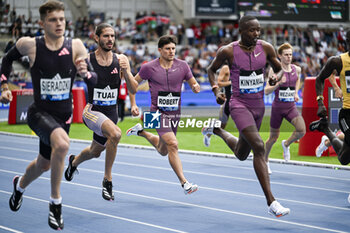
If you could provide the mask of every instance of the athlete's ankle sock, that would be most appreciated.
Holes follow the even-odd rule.
[[[143,132],[143,129],[137,132],[138,137],[139,135],[139,134]]]
[[[52,203],[56,205],[58,205],[62,203],[62,197],[61,197],[57,199],[53,198],[50,196],[50,203]]]
[[[25,189],[20,187],[20,185],[19,185],[22,178],[22,176],[21,176],[18,181],[16,186],[16,190],[22,193],[26,190]]]

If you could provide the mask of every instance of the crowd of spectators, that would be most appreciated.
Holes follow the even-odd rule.
[[[151,60],[158,56],[156,49],[149,49],[149,42],[155,42],[162,34],[172,34],[178,37],[178,45],[177,56],[181,59],[186,60],[192,69],[192,72],[199,82],[207,82],[206,68],[215,56],[218,48],[223,45],[235,40],[239,39],[238,22],[225,24],[221,21],[210,21],[190,24],[187,28],[184,24],[176,24],[170,20],[159,20],[159,16],[154,21],[154,11],[150,14],[140,13],[136,16],[134,23],[130,18],[115,20],[111,18],[104,20],[115,27],[116,34],[118,41],[130,41],[129,45],[122,42],[122,46],[116,47],[117,51],[127,55],[132,63],[133,73],[137,73],[140,66],[143,62]],[[278,25],[272,26],[262,24],[261,38],[269,42],[277,48],[281,43],[288,42],[294,46],[294,63],[302,67],[302,80],[308,77],[317,75],[325,62],[330,56],[336,55],[345,51],[345,29],[341,26],[337,28],[312,26],[304,27],[292,25]],[[90,34],[84,37],[91,37],[96,23],[96,19],[91,19],[87,25],[91,25]],[[90,52],[95,49],[94,43],[87,41],[86,44]],[[82,36],[87,33],[77,27],[75,33]],[[153,20],[146,20],[152,17],[153,15]],[[98,23],[103,20],[97,20]]]
[[[187,27],[183,24],[176,24],[170,20],[169,16],[154,13],[138,12],[134,20],[127,18],[121,19],[119,18],[115,19],[111,17],[106,19],[103,14],[96,14],[89,17],[78,18],[75,23],[67,21],[66,36],[71,37],[80,37],[85,43],[87,50],[90,52],[95,50],[96,46],[93,40],[95,26],[102,22],[110,23],[114,27],[118,44],[116,48],[116,52],[126,54],[130,59],[133,73],[136,74],[142,64],[157,57],[156,41],[162,34],[172,34],[178,37],[178,47],[177,54],[178,58],[185,60],[191,67],[194,76],[200,83],[207,82],[206,68],[215,56],[218,48],[223,45],[235,40],[239,39],[238,22],[224,23],[221,21],[209,21],[191,24]],[[293,55],[294,63],[302,67],[302,80],[306,77],[317,75],[328,57],[338,54],[345,51],[345,30],[340,26],[339,28],[321,27],[314,26],[310,27],[301,27],[293,25],[262,25],[261,38],[269,42],[276,47],[284,42],[288,42],[294,46],[294,51]],[[32,22],[31,18],[26,19],[24,15],[18,16],[14,7],[11,11],[9,5],[1,4],[0,33],[5,34],[9,34],[15,40],[22,36],[37,36],[42,34],[39,26],[38,21]]]

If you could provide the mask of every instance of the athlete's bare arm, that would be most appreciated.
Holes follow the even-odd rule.
[[[139,74],[139,73],[134,77],[135,76],[129,77],[129,78],[127,82],[128,91],[132,94],[135,94],[137,91],[138,85],[143,81]],[[128,82],[129,80],[129,84],[128,86]]]
[[[268,63],[270,64],[275,74],[282,70],[281,64],[277,57],[275,50],[271,44],[267,42],[263,41],[262,42],[262,43],[264,50],[265,51]]]
[[[88,69],[85,60],[88,56],[86,49],[84,45],[80,39],[73,39],[72,42],[72,47],[73,55],[72,53],[73,61],[77,69],[77,71],[81,77],[86,77]]]
[[[295,87],[295,97],[294,95],[295,102],[298,102],[299,101],[299,97],[298,93],[301,86],[301,81],[300,77],[301,73],[301,67],[295,65],[298,79],[297,80]]]
[[[121,70],[121,74],[124,78],[126,82],[128,90],[130,93],[135,94],[135,92],[133,92],[133,87],[130,80],[135,78],[134,77],[133,74],[132,76],[129,60],[124,54],[120,54],[118,55],[117,55],[119,62]]]
[[[35,40],[34,38],[26,37],[22,37],[22,38],[18,40],[15,46],[16,47],[11,48],[9,52],[5,55],[2,61],[1,69],[0,73],[1,77],[1,93],[0,102],[6,104],[12,101],[13,97],[12,98],[12,93],[9,89],[8,82],[7,78],[8,79],[11,72],[12,68],[13,61],[18,59],[23,56],[28,56],[30,61],[30,66],[32,66],[34,62],[35,58],[35,53],[36,49]]]
[[[267,95],[273,92],[278,88],[280,84],[284,83],[286,81],[286,77],[283,75],[281,79],[274,84],[276,85],[271,85],[270,82],[267,82],[264,90],[265,94]],[[269,71],[268,76],[268,80],[273,79],[275,78],[275,74],[272,68]]]
[[[187,82],[191,88],[194,93],[199,93],[200,91],[200,86],[194,77],[193,77],[191,78],[187,81]]]
[[[227,61],[230,67],[233,61],[233,52],[232,45],[230,44],[228,45],[224,46],[219,49],[216,56],[208,67],[207,70],[209,81],[212,87],[212,90],[216,97],[216,100],[218,104],[223,104],[225,100],[225,97],[224,93],[221,93],[215,79],[215,74],[218,69]]]
[[[231,82],[229,78],[230,76],[230,71],[228,65],[223,65],[221,69],[218,76],[217,81],[218,81],[218,85],[221,89],[221,87],[225,87],[231,85]]]
[[[325,66],[324,66],[319,74],[316,78],[316,94],[317,96],[321,96],[323,95],[324,85],[324,80],[329,77],[330,77],[335,71],[338,75],[342,69],[342,62],[340,57],[338,56],[333,56],[328,59]],[[323,100],[321,97],[318,101],[318,108],[317,115],[320,117],[326,117],[327,115],[327,111],[324,105]]]
[[[273,76],[269,78],[270,85],[275,85],[275,83],[281,79],[283,75],[283,72],[280,61],[277,58],[277,56],[275,50],[271,44],[265,41],[262,41],[262,43],[266,56],[266,58],[273,70],[276,75]]]
[[[329,80],[335,92],[335,97],[338,98],[342,99],[343,98],[343,94],[341,89],[338,85],[336,81],[335,74],[337,72],[333,72],[331,76],[330,75]]]
[[[24,56],[28,56],[29,60],[30,67],[32,67],[34,63],[36,55],[36,45],[35,38],[29,37],[23,37],[19,39],[16,44],[16,47],[21,55]]]
[[[135,94],[131,94],[129,91],[130,102],[131,106],[131,114],[134,116],[138,116],[140,114],[139,109],[136,103],[136,101]]]

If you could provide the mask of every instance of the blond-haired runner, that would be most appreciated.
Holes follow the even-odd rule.
[[[291,144],[304,136],[306,132],[304,118],[299,114],[295,102],[299,101],[298,91],[300,87],[300,77],[301,69],[299,66],[292,64],[293,47],[289,43],[285,43],[278,47],[277,53],[284,73],[281,80],[276,83],[278,84],[272,86],[267,82],[265,89],[265,94],[275,93],[275,97],[271,107],[270,130],[270,134],[268,139],[265,144],[265,158],[268,166],[269,174],[271,174],[271,170],[268,161],[269,154],[272,147],[279,137],[280,129],[283,119],[285,119],[293,125],[295,129],[292,134],[288,139],[282,141],[283,157],[286,161],[290,161],[290,152],[289,148]],[[271,76],[275,73],[271,68],[268,75]]]

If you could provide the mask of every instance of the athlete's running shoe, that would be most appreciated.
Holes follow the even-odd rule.
[[[325,150],[327,150],[328,147],[325,145],[325,141],[329,138],[325,135],[323,135],[321,139],[321,142],[317,147],[315,151],[316,158],[317,157],[321,157],[321,156]]]
[[[197,191],[198,189],[198,185],[190,183],[187,180],[182,186],[184,190],[184,193],[187,194],[185,195],[190,194]]]
[[[103,187],[102,192],[102,196],[105,200],[112,201],[114,200],[113,188],[112,181],[109,181],[105,178],[103,181],[102,185]]]
[[[275,216],[276,217],[281,217],[290,213],[290,209],[288,208],[283,207],[280,203],[275,200],[271,204],[268,208],[268,213]]]
[[[213,134],[214,127],[203,127],[201,131],[203,136],[204,136],[203,138],[203,142],[206,147],[209,147],[210,145],[211,134],[212,136]]]
[[[50,210],[48,219],[48,223],[50,227],[56,230],[61,230],[64,228],[64,224],[62,214],[62,204],[54,205],[56,204],[50,203],[49,206],[49,210]]]
[[[204,145],[207,147],[211,146],[210,145],[210,142],[211,138],[210,134],[206,134],[205,136],[204,134],[203,141]]]
[[[135,135],[137,136],[139,132],[141,132],[143,129],[142,125],[139,123],[137,124],[131,128],[126,131],[127,136]]]
[[[324,131],[328,126],[328,122],[327,118],[320,118],[319,120],[311,122],[309,126],[310,131],[314,131],[317,130],[321,132],[325,132]]]
[[[203,127],[201,131],[204,136],[209,134],[211,135],[215,134],[213,133],[214,127]]]
[[[13,192],[9,200],[9,205],[11,210],[14,211],[18,211],[21,206],[23,199],[23,193],[17,190],[17,184],[19,181],[20,176],[15,176],[13,180]]]
[[[75,155],[70,155],[69,158],[69,163],[67,168],[65,172],[65,178],[67,181],[71,181],[72,180],[75,173],[78,173],[77,167],[73,166],[73,164],[72,163],[75,157]]]
[[[273,173],[272,172],[270,168],[269,162],[267,162],[266,165],[267,165],[268,173],[269,175]]]
[[[290,159],[290,149],[289,151],[290,147],[288,146],[289,147],[285,146],[285,141],[287,140],[282,140],[282,141],[281,145],[282,143],[283,153],[283,157],[285,161],[289,161]]]

